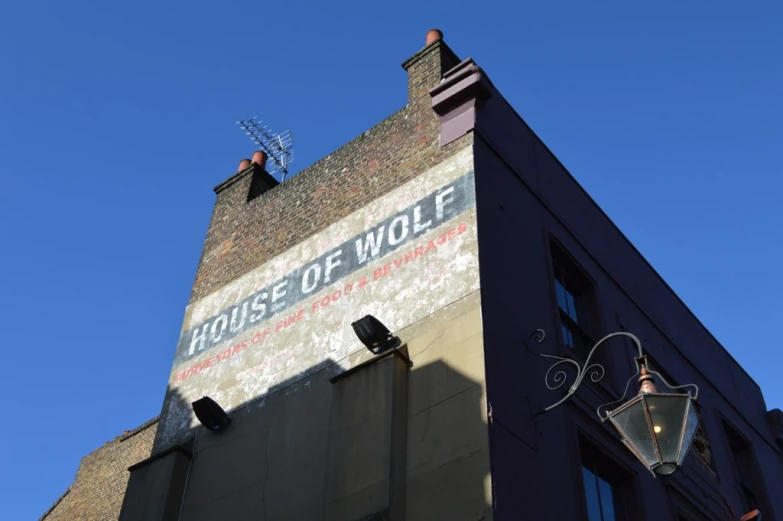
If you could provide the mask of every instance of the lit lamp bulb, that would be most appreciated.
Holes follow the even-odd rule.
[[[656,434],[660,433],[662,431],[662,427],[658,425],[655,425],[653,429]]]

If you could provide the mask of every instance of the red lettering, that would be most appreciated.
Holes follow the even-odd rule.
[[[366,277],[362,277],[359,281],[358,283],[358,287],[361,288],[367,285],[368,283],[367,279]]]
[[[377,280],[381,278],[383,275],[383,268],[379,268],[375,270],[373,276],[373,280]]]
[[[337,290],[331,295],[331,299],[333,302],[340,299],[342,295],[342,294],[341,290]]]
[[[424,253],[428,253],[432,250],[436,250],[436,246],[435,244],[432,240],[428,242],[426,249]]]
[[[414,258],[420,256],[424,255],[424,247],[422,246],[418,246],[414,249],[413,254],[414,252]]]
[[[296,320],[299,321],[303,319],[304,317],[305,309],[303,308],[299,310],[296,315]]]
[[[388,275],[391,271],[391,263],[387,264],[383,267],[383,275]]]
[[[345,286],[343,293],[346,295],[350,294],[353,289],[353,284],[350,283]]]
[[[319,302],[317,301],[315,302],[313,302],[311,306],[311,312],[315,312],[319,305]]]
[[[445,233],[441,235],[440,235],[437,240],[437,244],[440,245],[444,244],[447,240],[447,234]]]
[[[457,229],[455,228],[453,228],[448,231],[448,239],[449,241],[453,240],[456,237],[457,233]]]
[[[401,257],[399,258],[394,260],[393,263],[395,268],[398,269],[402,266],[403,262],[403,257]]]
[[[324,307],[328,306],[331,301],[329,296],[324,296],[320,302],[320,304],[323,308]]]
[[[415,258],[414,255],[414,251],[409,251],[411,252],[406,253],[404,257],[404,261],[406,265],[408,263],[410,262]]]
[[[251,340],[253,344],[257,344],[258,343],[262,340],[262,335],[258,332],[254,334]]]
[[[467,229],[467,224],[465,223],[460,223],[458,227],[458,234],[463,234]]]
[[[278,322],[275,327],[275,331],[278,332],[285,327],[285,322],[284,320]]]

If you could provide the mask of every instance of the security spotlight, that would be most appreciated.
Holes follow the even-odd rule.
[[[225,411],[213,400],[207,396],[192,402],[193,409],[200,423],[210,430],[217,431],[224,429],[232,420]]]
[[[400,339],[392,335],[388,328],[377,319],[371,315],[367,315],[351,324],[355,333],[359,339],[372,353],[376,354],[400,346]]]

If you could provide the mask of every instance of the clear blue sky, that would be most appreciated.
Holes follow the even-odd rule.
[[[406,77],[399,64],[422,46],[426,29],[438,26],[459,56],[475,58],[520,113],[706,325],[764,389],[768,407],[783,407],[780,379],[783,282],[779,266],[783,251],[782,170],[783,120],[783,3],[777,1],[559,2],[273,2],[103,2],[27,0],[0,5],[0,208],[2,291],[2,380],[5,424],[0,433],[0,520],[37,519],[70,484],[83,455],[159,413],[173,354],[214,200],[212,187],[230,175],[253,147],[233,121],[259,114],[278,130],[293,129],[297,143],[297,169],[309,165],[405,104]]]

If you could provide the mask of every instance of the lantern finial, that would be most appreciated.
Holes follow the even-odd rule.
[[[658,389],[655,384],[653,377],[648,370],[645,362],[645,365],[642,365],[640,369],[640,375],[638,380],[640,384],[640,389],[639,393],[642,394],[659,393]]]

